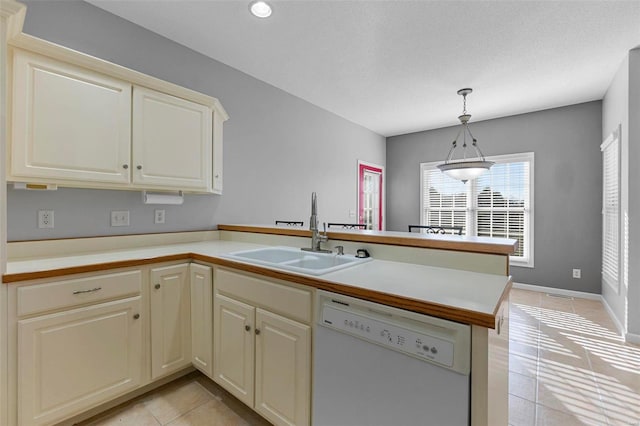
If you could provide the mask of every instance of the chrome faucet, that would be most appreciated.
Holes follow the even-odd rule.
[[[321,247],[321,243],[327,241],[328,237],[326,234],[326,223],[324,223],[324,235],[321,235],[318,229],[317,208],[317,197],[315,192],[312,191],[311,206],[310,229],[312,233],[312,237],[311,248],[302,248],[302,250],[316,252],[331,253],[331,250],[323,249]]]

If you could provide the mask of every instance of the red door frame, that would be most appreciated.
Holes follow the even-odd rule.
[[[366,171],[374,172],[379,174],[379,189],[380,193],[379,202],[379,219],[378,230],[382,230],[383,220],[383,212],[382,208],[383,202],[383,168],[374,166],[364,163],[359,163],[358,178],[359,183],[358,194],[358,221],[360,221],[363,216],[363,201],[364,173]]]

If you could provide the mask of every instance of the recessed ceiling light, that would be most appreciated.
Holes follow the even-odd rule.
[[[259,0],[251,3],[250,4],[249,8],[252,14],[257,17],[261,18],[265,18],[269,17],[272,13],[272,9],[270,5],[264,1]]]

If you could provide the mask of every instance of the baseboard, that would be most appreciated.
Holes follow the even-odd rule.
[[[607,313],[612,320],[619,334],[624,337],[626,341],[631,343],[640,344],[640,335],[631,333],[626,333],[625,329],[603,296],[598,294],[548,287],[513,282],[513,288],[546,293],[556,294],[560,295],[601,301]]]
[[[638,344],[640,345],[640,334],[626,333],[625,336],[625,341],[629,343]]]
[[[598,294],[571,290],[561,289],[521,283],[517,283],[513,282],[513,288],[546,293],[556,294],[560,295],[593,300],[602,300],[602,296]]]
[[[619,334],[620,334],[627,339],[628,334],[625,333],[625,328],[622,323],[621,323],[608,303],[604,297],[602,297],[601,300],[605,309],[612,320]]]

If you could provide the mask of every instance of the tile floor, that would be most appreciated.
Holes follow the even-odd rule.
[[[600,301],[557,297],[541,293],[514,289],[511,294],[510,324],[509,421],[511,426],[574,425],[640,425],[640,346],[624,343]]]
[[[614,325],[599,301],[555,297],[540,293],[514,289],[511,294],[510,362],[509,383],[509,425],[514,426],[629,425],[640,426],[640,347],[625,343],[616,332]],[[82,426],[144,426],[148,425],[203,426],[268,425],[268,423],[202,375],[194,373],[97,417],[84,422]]]

